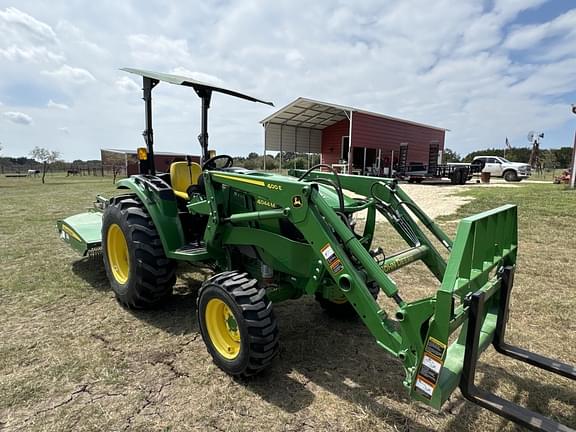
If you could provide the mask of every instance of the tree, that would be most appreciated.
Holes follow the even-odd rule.
[[[461,158],[460,154],[459,154],[452,150],[448,148],[444,148],[444,155],[445,163],[460,162]]]
[[[259,155],[257,154],[259,153],[251,152],[249,153],[247,158],[250,159],[258,159]]]
[[[60,155],[60,152],[43,148],[36,146],[30,153],[31,157],[42,164],[43,168],[42,175],[42,183],[45,184],[45,177],[47,169],[48,164],[52,164],[57,160]]]

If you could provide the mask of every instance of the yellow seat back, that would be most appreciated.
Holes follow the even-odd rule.
[[[172,188],[175,194],[181,198],[188,199],[187,191],[190,186],[198,184],[199,177],[203,171],[201,167],[196,161],[189,164],[185,161],[178,161],[180,162],[175,162],[170,165],[170,177]]]

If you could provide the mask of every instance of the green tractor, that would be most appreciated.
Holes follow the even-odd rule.
[[[61,238],[83,255],[102,249],[105,270],[119,302],[129,308],[153,307],[171,295],[178,261],[212,268],[215,275],[205,281],[198,293],[197,314],[201,334],[216,365],[231,375],[252,376],[270,365],[278,350],[279,332],[273,304],[307,295],[314,296],[326,311],[337,316],[356,316],[364,323],[382,349],[402,362],[405,370],[405,385],[412,398],[439,410],[457,386],[468,400],[533,430],[571,430],[549,419],[475,387],[474,379],[478,357],[491,343],[499,353],[575,380],[576,368],[505,343],[505,332],[517,252],[517,207],[508,205],[461,220],[453,241],[428,217],[392,179],[337,174],[330,166],[320,165],[285,176],[233,167],[233,158],[226,155],[213,156],[208,149],[208,114],[212,93],[222,93],[255,102],[269,103],[237,92],[184,77],[133,69],[124,70],[142,76],[146,125],[144,133],[146,148],[139,149],[140,173],[118,181],[119,194],[109,199],[98,196],[94,211],[73,216],[58,222]],[[167,174],[155,171],[152,123],[152,90],[160,81],[192,88],[202,101],[201,164],[190,161],[174,162]],[[421,260],[441,284],[433,296],[407,302],[389,273]],[[377,214],[381,214],[406,242],[408,248],[391,254],[373,245]],[[391,300],[387,311],[376,299],[381,292]],[[364,212],[365,222],[360,230],[353,221],[358,212]],[[448,259],[443,258],[435,244],[447,249]]]

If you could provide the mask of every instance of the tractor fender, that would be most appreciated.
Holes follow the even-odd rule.
[[[127,189],[134,193],[144,205],[152,220],[158,232],[166,255],[170,257],[171,253],[182,246],[185,242],[184,234],[180,219],[179,220],[176,198],[170,186],[162,180],[157,177],[138,175],[133,175],[131,177],[119,180],[116,185],[118,189]]]

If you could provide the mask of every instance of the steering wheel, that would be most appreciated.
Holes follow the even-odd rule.
[[[212,169],[216,168],[216,166],[215,162],[218,160],[222,159],[226,159],[226,161],[223,167],[221,168],[227,168],[231,167],[233,163],[233,159],[232,157],[228,155],[223,154],[221,155],[217,155],[205,161],[202,165],[202,170],[208,169]]]

